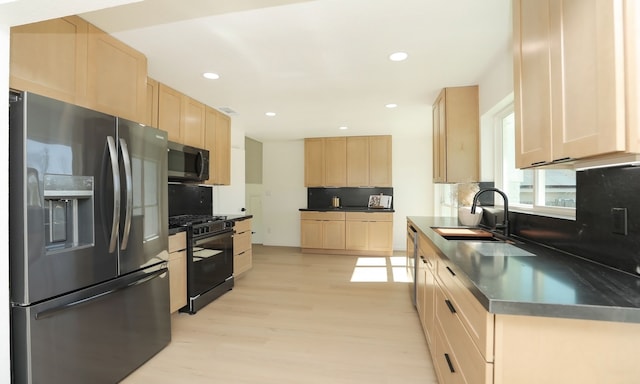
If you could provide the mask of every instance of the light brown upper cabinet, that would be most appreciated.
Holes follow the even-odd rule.
[[[11,28],[10,75],[10,87],[19,90],[32,92],[138,122],[145,121],[147,64],[146,57],[141,53],[124,44],[77,16],[71,16]]]
[[[182,124],[182,116],[183,94],[161,83],[160,82],[159,87],[158,128],[167,132],[169,141],[181,142],[183,125]]]
[[[334,137],[305,139],[305,187],[343,187],[347,186],[364,187],[392,187],[392,136],[354,136],[352,137]]]
[[[159,83],[155,80],[149,77],[147,78],[146,89],[147,93],[146,102],[146,108],[145,119],[143,123],[148,126],[157,127],[158,125]]]
[[[347,181],[347,138],[343,137],[324,138],[325,177],[324,185],[329,186],[344,186]]]
[[[231,166],[231,118],[222,112],[216,111],[215,139],[214,153],[211,155],[214,163],[212,167],[213,171],[212,176],[210,176],[211,183],[218,185],[230,185],[231,181],[230,164]]]
[[[195,147],[202,147],[204,142],[205,134],[205,105],[195,100],[185,96],[183,102],[184,112],[183,121],[184,127],[182,131],[183,136],[181,141],[183,144]]]
[[[640,148],[638,128],[639,100],[638,96],[639,76],[638,5],[633,0],[583,0],[561,1],[515,0],[513,6],[514,46],[514,71],[516,126],[516,165],[522,168],[574,159],[578,159],[623,152],[638,153]]]
[[[210,154],[210,167],[209,178],[206,184],[213,185],[230,185],[230,150],[231,146],[230,117],[208,106],[206,107],[205,128],[205,149],[209,150]]]
[[[473,86],[443,88],[433,104],[433,180],[437,183],[450,183],[471,182],[479,180],[479,117],[478,86]]]
[[[347,138],[347,186],[354,187],[364,186],[387,187],[392,187],[392,141],[391,136],[358,136]]]
[[[146,112],[146,97],[147,61],[144,55],[95,27],[89,23],[88,46],[88,63],[87,76],[89,108],[141,123],[145,118]]]
[[[323,138],[307,138],[304,142],[304,151],[305,157],[304,170],[305,187],[320,187],[325,186],[325,153],[324,148],[325,142]]]
[[[71,16],[11,28],[10,37],[10,87],[19,90],[32,92],[70,103],[82,105],[86,105],[87,79],[87,39],[88,23],[79,17]]]

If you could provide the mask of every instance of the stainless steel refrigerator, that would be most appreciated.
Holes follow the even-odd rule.
[[[170,340],[167,221],[166,132],[31,93],[10,93],[10,222],[9,239],[12,379],[17,383],[114,383],[119,381],[167,345]]]

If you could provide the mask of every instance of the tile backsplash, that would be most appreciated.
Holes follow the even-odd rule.
[[[577,200],[575,221],[513,213],[511,218],[513,233],[593,261],[636,275],[640,274],[640,167],[616,167],[584,170],[576,172]]]

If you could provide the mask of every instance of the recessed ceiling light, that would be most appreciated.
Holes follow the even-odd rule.
[[[391,104],[386,104],[385,107],[388,108],[393,109],[391,108],[396,108],[398,105],[394,103],[389,103]]]
[[[408,54],[404,52],[395,52],[389,56],[389,59],[393,61],[402,61],[407,59],[408,58]]]
[[[274,112],[266,112],[265,115],[271,117],[277,116],[276,115],[276,113]]]
[[[205,78],[210,79],[219,79],[220,76],[218,74],[210,72],[206,72],[201,75]]]
[[[346,126],[342,126],[338,128],[341,130],[346,130],[349,128]]]

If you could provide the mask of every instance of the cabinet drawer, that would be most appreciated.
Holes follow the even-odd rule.
[[[252,250],[250,249],[241,253],[234,255],[234,276],[237,276],[249,270],[252,266]]]
[[[345,212],[345,216],[346,220],[361,221],[393,221],[393,213],[363,212]]]
[[[304,220],[345,220],[345,212],[332,212],[310,211],[301,211],[301,219]]]
[[[419,231],[418,245],[419,251],[418,249],[419,255],[424,256],[427,261],[427,265],[430,269],[434,270],[436,267],[436,260],[438,259],[438,255],[436,249],[432,244],[430,240]]]
[[[233,248],[234,254],[238,254],[247,250],[251,249],[251,239],[252,235],[250,231],[246,231],[241,233],[237,233],[233,235]]]
[[[169,253],[171,253],[185,249],[186,249],[186,232],[182,232],[172,235],[170,235],[168,239],[168,248]]]
[[[433,354],[434,367],[440,384],[489,384],[493,383],[493,364],[485,362],[481,355],[470,344],[468,347],[476,354],[469,359],[470,355],[467,351],[459,349],[450,342],[449,334],[438,320],[435,321],[435,332]]]
[[[478,301],[460,279],[453,268],[447,265],[446,261],[439,259],[436,267],[438,280],[442,283],[441,288],[455,309],[458,317],[476,346],[484,357],[486,361],[493,362],[494,315],[490,314]]]
[[[251,221],[250,219],[246,219],[244,220],[236,221],[234,224],[234,230],[238,233],[249,231],[251,230]]]
[[[488,365],[463,325],[461,320],[457,312],[452,312],[453,308],[446,304],[450,299],[437,284],[436,286],[435,303],[436,320],[438,323],[447,339],[447,343],[455,355],[460,370],[469,382],[492,382],[492,365]]]

